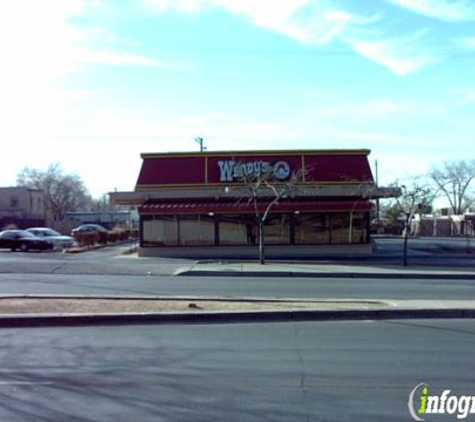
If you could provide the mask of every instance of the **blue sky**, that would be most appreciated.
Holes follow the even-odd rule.
[[[42,169],[58,161],[67,172],[79,173],[95,197],[111,190],[133,190],[141,163],[140,152],[198,150],[194,137],[203,136],[208,150],[369,148],[372,165],[377,158],[381,184],[423,173],[446,160],[475,158],[475,2],[469,0],[46,0],[13,0],[0,3],[0,50],[3,56],[0,78],[1,147],[0,186],[14,185],[18,171],[26,166]]]

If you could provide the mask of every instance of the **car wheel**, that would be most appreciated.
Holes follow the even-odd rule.
[[[28,245],[24,243],[23,242],[20,246],[20,250],[23,252],[27,252],[28,250]]]

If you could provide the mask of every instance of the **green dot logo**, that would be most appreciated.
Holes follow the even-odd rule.
[[[429,389],[428,385],[424,383],[421,383],[413,388],[409,396],[408,404],[408,408],[412,418],[416,421],[420,422],[425,420],[423,416],[426,414],[427,406],[427,398],[429,394]]]

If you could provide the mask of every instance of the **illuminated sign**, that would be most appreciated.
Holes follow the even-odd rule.
[[[245,162],[240,162],[233,160],[225,160],[217,162],[220,170],[220,182],[232,182],[236,180],[243,180],[250,177],[258,177],[271,174],[277,181],[285,181],[290,175],[291,170],[288,162],[282,160],[272,163],[266,161],[260,160]]]

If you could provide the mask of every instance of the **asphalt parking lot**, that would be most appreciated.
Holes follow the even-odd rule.
[[[0,249],[0,273],[58,274],[92,274],[115,275],[172,275],[179,267],[192,265],[194,261],[177,259],[145,258],[138,259],[136,254],[128,254],[132,245],[121,245],[119,246],[112,246],[80,253],[67,253],[59,251],[48,251],[14,252],[4,249]]]
[[[58,251],[32,252],[12,252],[7,249],[0,249],[0,273],[33,273],[42,274],[46,273],[85,274],[140,275],[146,274],[153,275],[172,275],[179,269],[192,267],[196,261],[188,259],[158,258],[137,258],[137,254],[127,254],[134,245],[128,245],[112,246],[80,253],[66,253]],[[409,243],[409,265],[419,265],[431,267],[438,266],[445,266],[453,268],[475,268],[475,238],[410,238]],[[320,264],[377,265],[402,265],[402,238],[376,238],[374,244],[374,254],[365,256],[358,255],[328,256],[319,256],[305,262]],[[258,261],[256,257],[248,261]],[[295,259],[288,262],[297,262]],[[269,259],[269,263],[274,261]]]

